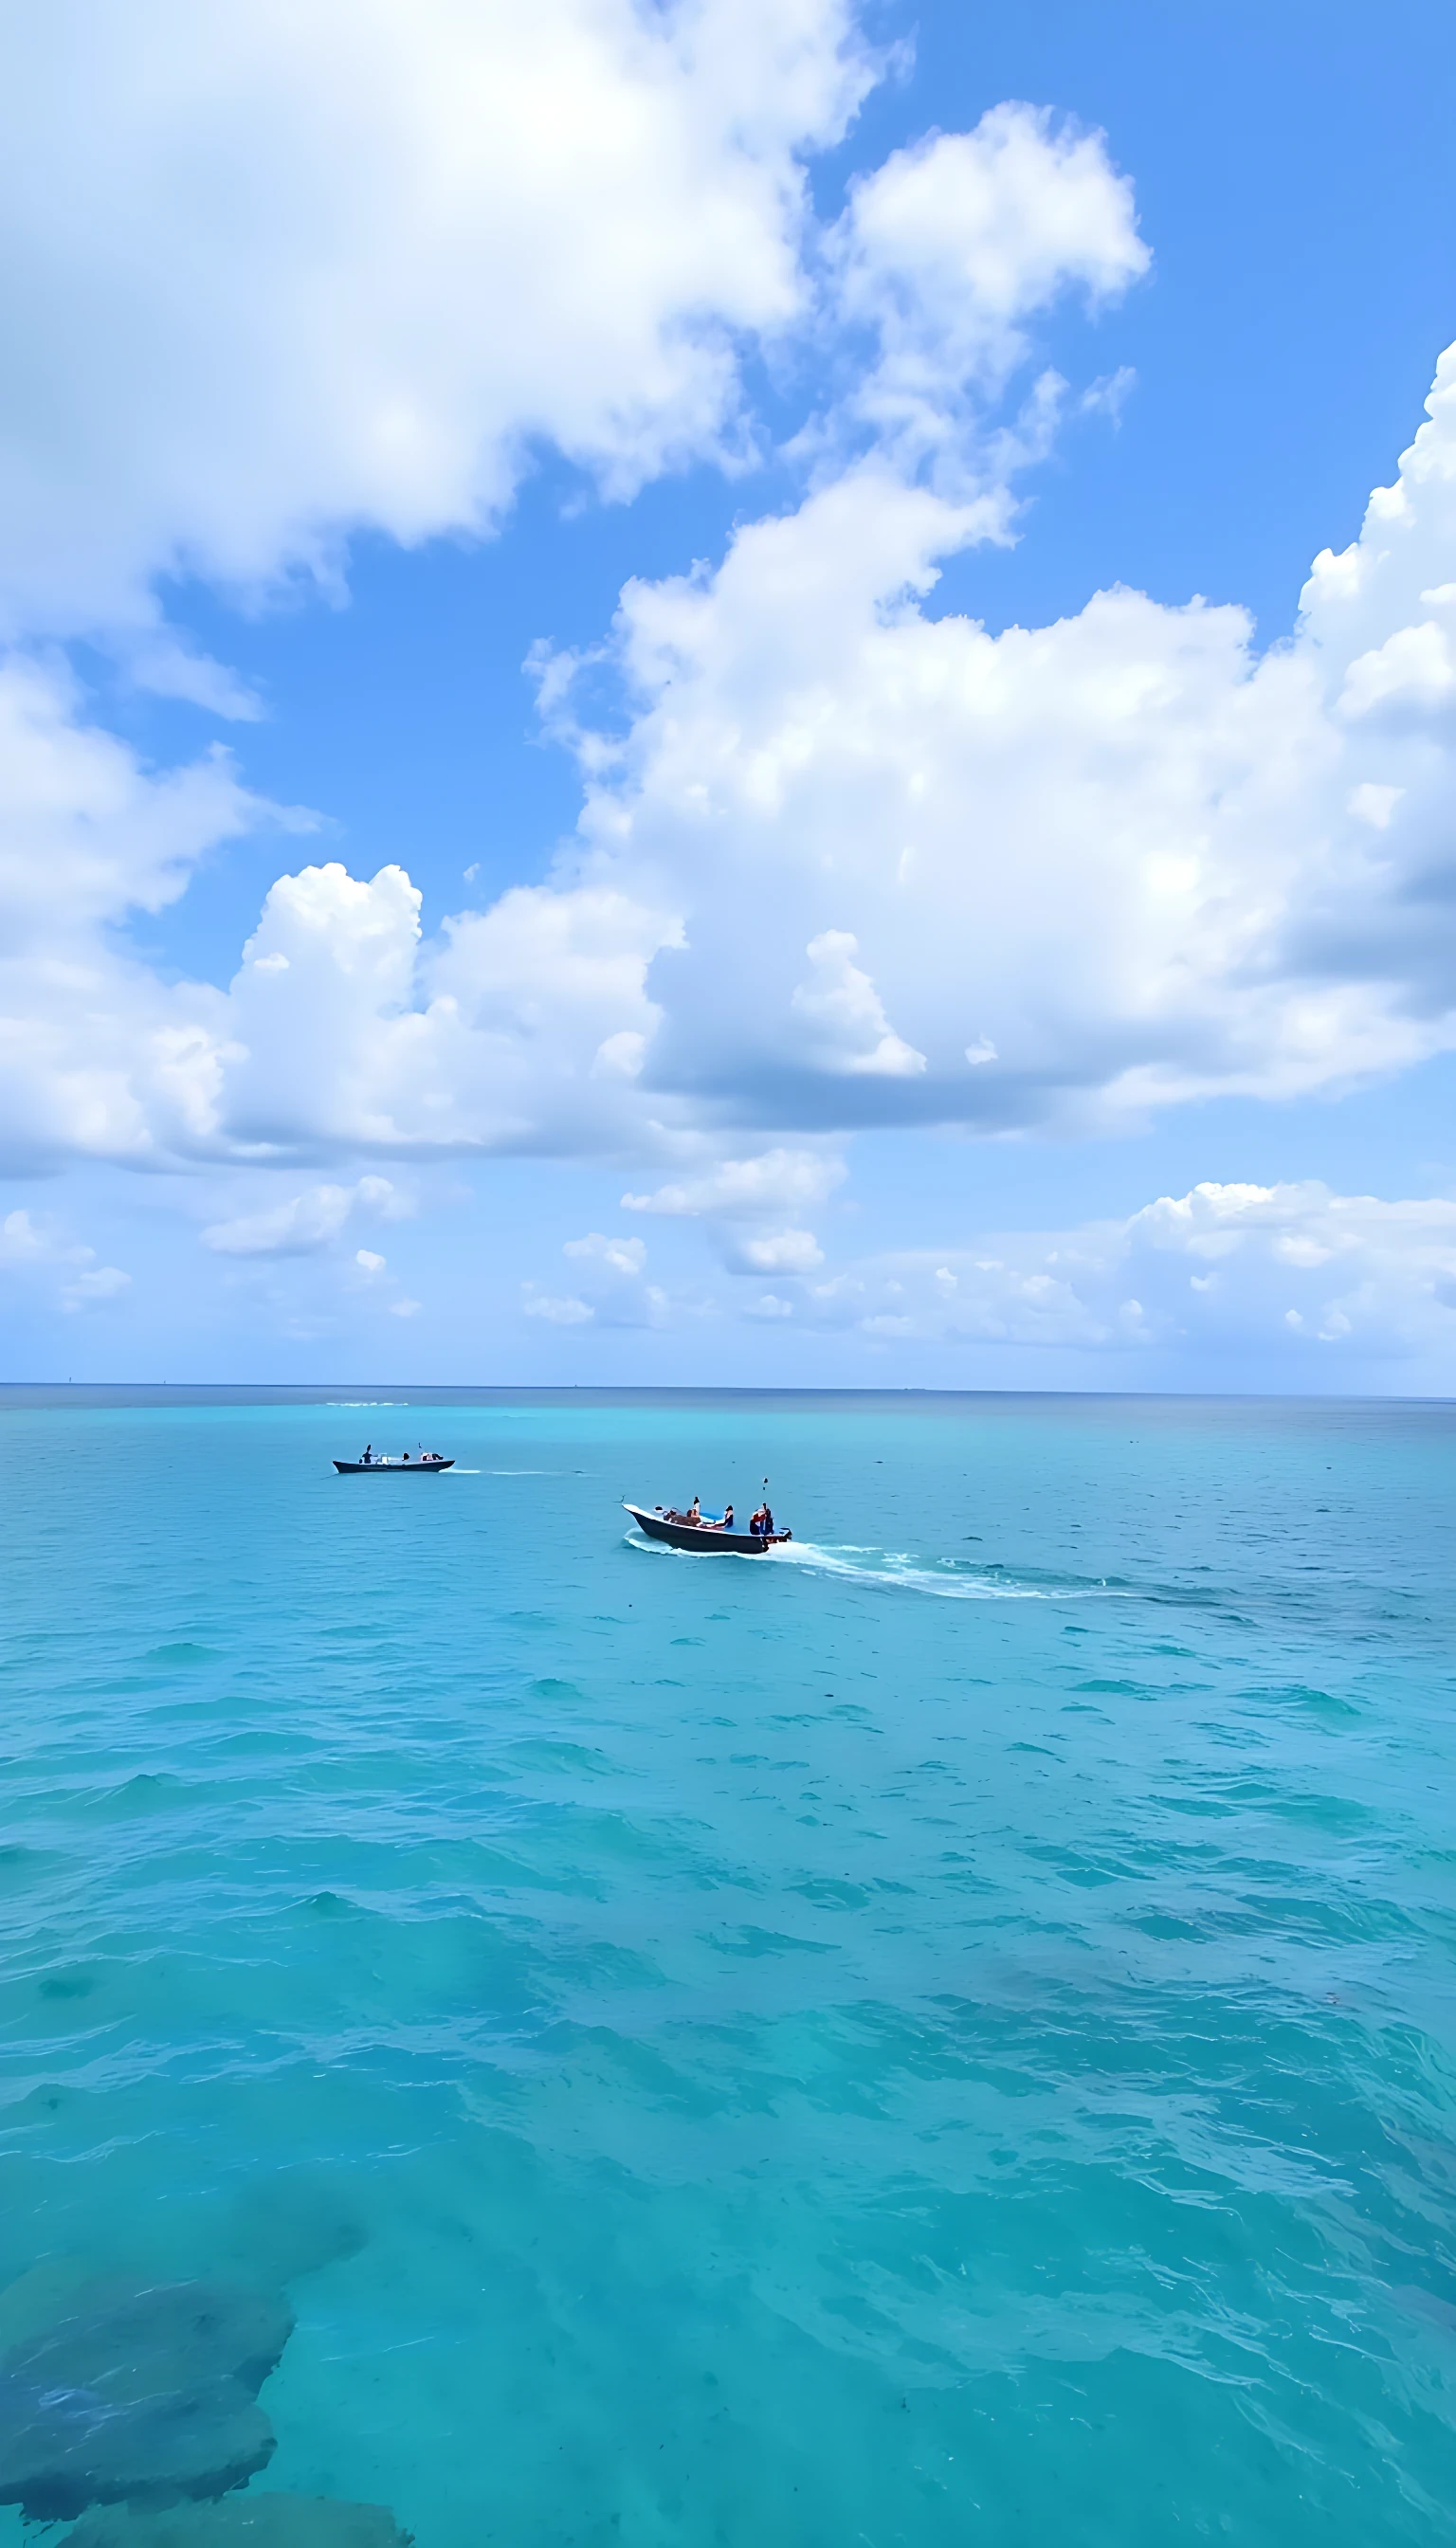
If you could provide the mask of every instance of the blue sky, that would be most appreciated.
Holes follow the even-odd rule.
[[[1456,1367],[1456,980],[1449,805],[1456,769],[1456,361],[1423,408],[1456,322],[1456,32],[1448,9],[1167,8],[848,11],[825,0],[651,12],[558,0],[538,9],[258,8],[247,23],[149,0],[121,26],[66,6],[6,40],[8,426],[0,458],[0,1301],[7,1378],[502,1380],[1447,1391]]]

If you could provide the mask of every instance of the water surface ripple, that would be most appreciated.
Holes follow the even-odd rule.
[[[60,2275],[261,2283],[286,2293],[297,2323],[260,2394],[278,2448],[250,2489],[387,2504],[423,2548],[1155,2548],[1181,2537],[1273,2548],[1384,2548],[1455,2540],[1456,2230],[1453,1413],[1444,1408],[1034,1400],[521,1397],[359,1389],[318,1393],[0,1393],[3,2132],[0,2348]],[[617,1499],[754,1498],[764,1471],[798,1541],[773,1560],[703,1562],[640,1543]],[[428,1482],[335,1480],[361,1429],[453,1450],[459,1470]]]

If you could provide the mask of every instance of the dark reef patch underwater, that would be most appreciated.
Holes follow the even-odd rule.
[[[81,2285],[64,2315],[0,2356],[0,2502],[19,2502],[28,2519],[49,2521],[71,2518],[92,2504],[217,2497],[242,2484],[271,2458],[276,2438],[255,2395],[281,2355],[294,2321],[283,2300],[223,2285],[183,2283],[129,2290],[103,2284]]]
[[[66,2538],[78,2548],[408,2548],[408,2538],[384,2506],[289,2494],[236,2495],[272,2458],[277,2441],[256,2394],[281,2358],[295,2321],[283,2296],[220,2282],[125,2286],[115,2281],[73,2281],[64,2264],[46,2261],[0,2293],[0,2327],[31,2319],[67,2291],[61,2311],[0,2355],[0,2502],[16,2502],[32,2523],[77,2522]]]

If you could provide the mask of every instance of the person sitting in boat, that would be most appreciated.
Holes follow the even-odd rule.
[[[362,1466],[372,1465],[373,1456],[372,1451],[372,1444],[365,1446],[362,1457]]]
[[[751,1535],[756,1537],[765,1536],[771,1525],[767,1506],[761,1505],[750,1518],[749,1529]]]
[[[734,1513],[733,1505],[729,1502],[721,1518],[702,1520],[700,1526],[705,1529],[715,1531],[731,1531],[733,1527]]]

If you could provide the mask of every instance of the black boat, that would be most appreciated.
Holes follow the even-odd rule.
[[[790,1532],[776,1532],[771,1538],[748,1533],[727,1532],[709,1525],[683,1523],[669,1518],[659,1509],[651,1511],[633,1505],[624,1501],[623,1506],[648,1536],[690,1553],[707,1554],[716,1553],[759,1554],[792,1537]]]
[[[332,1463],[338,1474],[438,1474],[453,1467],[455,1460],[426,1455],[417,1459],[381,1457],[365,1461],[350,1462],[336,1459]]]

